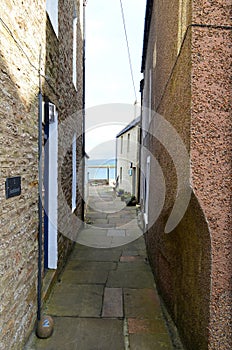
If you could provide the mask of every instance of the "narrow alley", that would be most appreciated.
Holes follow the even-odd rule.
[[[89,224],[80,232],[79,240],[82,244],[77,243],[64,270],[59,279],[50,298],[47,303],[44,311],[54,318],[54,334],[48,339],[38,339],[33,332],[24,350],[37,350],[41,349],[52,350],[72,350],[76,349],[93,350],[126,350],[181,349],[177,338],[165,321],[160,302],[154,283],[154,279],[147,259],[143,235],[137,224],[136,207],[127,207],[109,186],[90,187],[89,207],[87,214]]]
[[[231,47],[231,1],[153,0],[1,0],[0,8],[0,350],[232,350],[232,216],[231,199],[232,188]]]

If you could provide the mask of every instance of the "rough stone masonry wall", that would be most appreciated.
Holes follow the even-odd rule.
[[[72,81],[72,37],[73,1],[59,1],[59,41],[57,38],[46,15],[45,1],[17,1],[3,1],[0,5],[0,16],[9,27],[10,33],[0,22],[1,49],[0,64],[0,100],[1,104],[0,115],[0,160],[1,164],[0,183],[0,203],[1,207],[0,216],[0,314],[0,349],[21,349],[26,338],[32,329],[36,315],[37,266],[38,206],[38,166],[37,162],[38,134],[38,67],[40,43],[42,47],[42,70],[48,77],[49,84],[42,79],[43,96],[54,102],[58,109],[60,122],[82,106],[82,37],[80,31],[80,21],[78,21],[78,29],[77,92],[74,88]],[[6,200],[4,186],[6,177],[22,175],[22,192],[21,196]],[[73,243],[60,233],[59,238],[59,255],[58,270],[62,266]],[[63,177],[67,176],[64,187],[67,192],[67,201],[70,206],[70,201],[72,190],[70,167],[72,168],[71,157],[67,162]],[[80,136],[77,141],[77,168],[81,159],[82,137],[82,117],[80,113],[76,119],[76,127]],[[31,66],[24,54],[11,37],[10,32],[19,43],[36,69]],[[77,215],[81,214],[81,198],[77,189]],[[65,223],[65,214],[61,204],[59,214]],[[63,164],[59,165],[59,172],[61,175]],[[73,231],[71,225],[68,231]],[[77,14],[79,9],[77,0]],[[71,224],[75,221],[74,215]],[[67,29],[62,28],[67,25]],[[69,206],[69,216],[71,210]]]
[[[8,28],[0,21],[0,105],[0,202],[0,281],[0,349],[21,349],[25,337],[31,329],[36,313],[37,256],[38,215],[37,211],[38,189],[37,145],[38,135],[37,129],[38,109],[38,78],[37,73],[39,57],[39,45],[45,43],[45,19],[44,2],[32,1],[17,1],[0,1],[0,16]],[[22,182],[22,192],[20,196],[5,200],[5,183],[6,177],[21,176]],[[36,69],[30,65],[25,55],[26,54]],[[22,49],[18,48],[15,39]]]
[[[64,1],[59,1],[59,63],[58,84],[59,102],[58,106],[59,110],[59,127],[65,131],[65,138],[62,137],[62,132],[59,131],[59,147],[58,151],[59,163],[58,175],[59,181],[58,195],[59,201],[58,221],[59,225],[59,262],[61,263],[75,240],[81,222],[76,219],[81,218],[82,204],[82,169],[81,167],[82,155],[82,90],[83,86],[82,81],[82,37],[80,19],[78,16],[77,27],[77,46],[78,50],[77,57],[77,88],[74,87],[72,78],[73,52],[73,30],[72,23],[74,7],[74,2],[76,5],[77,15],[79,12],[79,1],[66,0]],[[71,213],[72,203],[72,142],[74,133],[76,133],[77,139],[77,178],[78,182],[77,191],[77,207],[75,211],[75,215]],[[67,152],[63,153],[63,143],[65,143],[65,148],[67,148]]]
[[[193,23],[198,24],[192,31],[192,125],[191,144],[192,176],[193,188],[206,218],[211,236],[211,242],[212,256],[210,322],[209,327],[209,349],[232,349],[232,235],[232,209],[231,204],[232,182],[232,127],[231,104],[231,66],[232,43],[230,11],[232,3],[228,0],[219,1],[193,1]]]

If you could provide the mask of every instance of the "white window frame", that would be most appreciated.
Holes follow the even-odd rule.
[[[149,107],[148,122],[148,131],[150,126],[151,121],[152,107],[152,69],[149,69]]]
[[[57,234],[58,216],[57,212],[58,208],[58,114],[56,110],[55,105],[49,103],[49,108],[54,111],[51,119],[51,123],[49,123],[49,182],[48,186],[49,190],[48,217],[48,268],[53,269],[57,269],[58,253],[58,244],[57,240],[58,232]]]
[[[77,13],[74,5],[73,22],[73,84],[75,88],[76,90],[77,88]]]
[[[76,132],[73,137],[72,144],[72,212],[74,212],[76,208],[76,197],[77,181],[76,156],[76,149],[77,145],[76,140]]]
[[[149,201],[150,183],[150,156],[147,157],[146,168],[145,178],[144,180],[146,183],[146,189],[145,198],[144,209],[144,220],[146,225],[148,224],[149,216]]]

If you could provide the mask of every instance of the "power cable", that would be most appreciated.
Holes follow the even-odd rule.
[[[134,92],[135,98],[135,102],[137,102],[137,97],[135,85],[134,76],[133,71],[131,58],[130,51],[129,43],[127,34],[126,25],[125,17],[123,7],[122,0],[120,0],[121,10],[122,17],[124,29],[126,41],[128,54],[129,63],[131,75],[132,81]]]

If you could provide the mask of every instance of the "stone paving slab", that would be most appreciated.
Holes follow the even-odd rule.
[[[100,218],[96,219],[94,219],[93,223],[94,225],[99,224],[109,224],[107,217],[106,219]]]
[[[125,316],[131,318],[140,318],[155,319],[159,318],[162,319],[162,314],[159,299],[156,292],[154,288],[146,289],[124,289]]]
[[[61,283],[56,286],[52,295],[47,305],[46,312],[51,315],[56,316],[64,316],[87,317],[101,317],[102,301],[103,292],[104,288],[103,285],[83,285],[65,284]]]
[[[140,264],[134,261],[130,267],[130,263],[119,263],[118,268],[114,271],[110,271],[107,283],[107,287],[111,287],[134,288],[152,288],[154,285],[153,276],[148,266],[144,264]]]
[[[62,283],[67,284],[71,282],[73,284],[105,284],[108,276],[108,270],[104,269],[103,270],[95,268],[96,269],[83,270],[77,271],[69,270],[65,270],[63,274],[61,279]]]
[[[161,322],[160,319],[154,318],[149,319],[143,318],[128,318],[128,330],[129,334],[156,334],[158,335],[162,334],[167,335],[167,330],[165,325],[164,322]]]
[[[130,348],[130,350],[173,350],[173,346],[171,344],[168,334],[164,335],[144,334],[133,334],[129,336]]]
[[[103,309],[102,313],[102,317],[119,318],[123,317],[123,300],[122,289],[120,288],[105,288],[104,293]]]
[[[94,222],[92,225],[92,228],[99,228],[106,229],[115,228],[115,225],[114,224],[106,223],[98,223]]]
[[[90,249],[75,250],[72,255],[73,260],[77,259],[78,260],[102,262],[118,262],[120,258],[121,254],[121,250],[105,249],[94,249],[88,248]]]
[[[91,219],[97,220],[98,219],[107,219],[107,214],[103,212],[95,212],[91,213],[87,213],[89,214],[87,216]]]
[[[108,237],[107,238],[106,233],[99,234],[97,235],[89,233],[78,237],[78,242],[84,245],[95,248],[107,248],[107,249],[112,247],[112,237]]]
[[[75,260],[77,259],[73,260],[70,259],[65,268],[65,271],[69,270],[78,271],[76,272],[82,271],[86,271],[93,270],[91,271],[105,270],[109,271],[111,270],[115,270],[117,266],[117,263],[108,261],[106,262],[93,261]]]
[[[107,234],[107,236],[112,237],[124,237],[126,236],[126,232],[125,230],[113,229],[108,229]]]
[[[51,338],[47,339],[39,339],[32,336],[29,341],[25,349],[26,350],[124,350],[123,325],[123,321],[115,319],[116,320],[108,319],[94,319],[62,317],[53,318],[55,323],[54,332]]]

